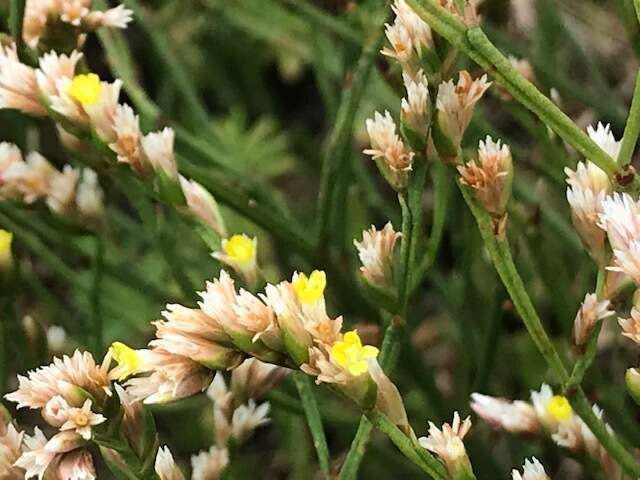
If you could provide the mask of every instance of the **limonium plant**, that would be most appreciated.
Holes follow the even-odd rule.
[[[163,0],[158,2],[87,0],[9,0],[0,6],[0,386],[0,479],[81,480],[114,478],[152,480],[427,478],[438,480],[640,479],[640,369],[636,367],[640,328],[640,185],[632,160],[640,132],[639,1],[601,2],[418,0],[313,2],[305,0]]]

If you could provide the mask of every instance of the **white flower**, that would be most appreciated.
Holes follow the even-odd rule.
[[[587,126],[587,132],[590,138],[615,161],[618,157],[621,146],[621,141],[617,141],[611,132],[609,124],[603,125],[599,121],[595,129],[591,126]]]
[[[451,465],[456,463],[467,456],[465,447],[462,441],[471,427],[471,421],[468,417],[463,421],[461,421],[458,412],[455,412],[452,424],[444,423],[441,430],[433,422],[429,422],[429,437],[420,437],[419,442],[422,447],[438,455],[446,464]]]
[[[232,436],[239,442],[244,441],[256,428],[270,422],[268,415],[270,408],[269,402],[265,402],[257,405],[255,401],[250,399],[247,404],[243,404],[236,408],[232,416],[231,426],[232,430]]]
[[[437,119],[438,125],[443,134],[447,137],[454,147],[460,146],[463,135],[471,120],[475,106],[491,84],[487,79],[486,75],[474,80],[467,71],[460,71],[457,85],[451,80],[440,84],[436,101],[436,106],[438,113]]]
[[[163,173],[169,177],[178,180],[178,175],[174,152],[174,142],[175,136],[174,131],[167,127],[159,132],[152,132],[143,137],[141,141],[144,154],[146,159],[156,173]]]
[[[428,125],[429,92],[427,79],[422,70],[419,70],[414,79],[404,71],[403,74],[403,80],[408,95],[402,99],[401,104],[402,120],[416,132],[425,135]]]
[[[168,447],[165,446],[158,449],[155,464],[155,470],[160,480],[184,480],[184,476],[176,464]]]
[[[181,175],[179,177],[181,187],[189,209],[194,216],[214,231],[220,238],[226,238],[227,234],[223,219],[217,203],[214,198],[204,187],[194,180],[189,180]]]
[[[113,119],[113,127],[115,134],[115,139],[108,145],[117,155],[118,162],[130,164],[133,169],[138,173],[144,173],[146,165],[142,163],[142,148],[141,141],[142,135],[139,124],[139,118],[129,105],[118,105],[115,111]]]
[[[597,295],[593,293],[587,293],[576,315],[574,322],[574,338],[576,345],[582,345],[587,341],[597,322],[614,314],[614,311],[609,310],[610,300],[598,301]]]
[[[4,47],[0,44],[0,108],[7,108],[19,110],[25,113],[35,115],[46,115],[46,110],[39,102],[38,89],[35,70],[19,61],[15,44]]]
[[[510,401],[505,399],[488,396],[473,392],[472,397],[471,407],[474,411],[478,415],[492,426],[502,428],[513,433],[525,433],[529,434],[539,432],[541,425],[535,410],[529,403],[521,401]]]
[[[13,424],[8,424],[3,435],[0,435],[0,473],[0,477],[7,480],[18,480],[25,477],[23,472],[13,465],[21,455],[24,433],[17,430]]]
[[[79,448],[84,444],[84,440],[80,436],[73,432],[68,431],[59,433],[47,441],[41,431],[36,428],[35,433],[33,437],[25,437],[24,440],[27,449],[15,463],[15,466],[26,470],[25,478],[38,477],[38,480],[42,480],[50,465],[53,464],[55,459],[60,458],[63,454]]]
[[[411,170],[414,153],[407,149],[402,141],[396,132],[396,125],[388,111],[385,111],[384,116],[375,111],[374,119],[366,119],[366,127],[370,138],[371,148],[364,150],[365,154],[370,155],[375,159],[382,158],[391,170],[398,172]]]
[[[389,221],[382,230],[378,230],[372,225],[370,229],[362,232],[362,242],[354,241],[362,266],[359,268],[363,276],[369,283],[383,287],[392,285],[392,269],[393,255],[396,242],[401,236],[401,233],[395,232],[391,223]]]
[[[640,205],[627,194],[614,193],[603,201],[603,211],[600,217],[599,224],[607,233],[614,255],[614,266],[608,268],[611,270],[622,272],[630,276],[636,284],[640,284]]]
[[[640,310],[633,306],[630,313],[631,317],[626,319],[619,318],[619,323],[622,328],[624,336],[634,341],[635,343],[640,344]]]
[[[522,474],[516,470],[512,470],[512,480],[548,480],[549,477],[547,476],[543,466],[541,464],[534,456],[531,460],[527,459],[525,461]]]
[[[92,427],[100,424],[106,421],[106,417],[100,414],[97,414],[91,411],[92,401],[87,398],[81,408],[71,408],[68,412],[68,419],[60,428],[61,431],[73,430],[83,438],[89,440],[92,434]]]
[[[222,474],[229,462],[229,453],[227,449],[213,446],[207,451],[203,451],[198,454],[191,457],[192,471],[192,480],[218,480],[221,478]]]
[[[37,84],[40,91],[47,99],[51,96],[58,94],[59,81],[65,78],[70,80],[74,77],[76,66],[78,62],[82,57],[82,53],[74,51],[69,55],[61,54],[52,51],[43,55],[39,60],[39,67],[36,72]]]

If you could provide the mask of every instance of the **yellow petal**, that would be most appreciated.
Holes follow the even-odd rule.
[[[362,352],[362,357],[366,359],[371,358],[375,358],[377,357],[379,353],[379,349],[373,346],[367,345],[363,347]]]
[[[98,75],[92,73],[75,76],[68,88],[67,93],[76,101],[83,105],[92,105],[97,103],[100,99],[102,92],[102,84]]]

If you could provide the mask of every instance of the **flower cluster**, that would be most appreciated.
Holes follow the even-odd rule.
[[[551,436],[555,443],[576,453],[584,452],[599,463],[608,478],[620,478],[621,473],[620,468],[611,458],[607,452],[584,422],[573,410],[567,398],[560,395],[555,395],[549,385],[542,385],[540,391],[531,392],[531,403],[502,399],[476,393],[472,395],[471,408],[484,420],[495,428],[500,428],[513,433],[525,435],[544,433]],[[602,418],[602,411],[595,405],[592,409],[598,418]],[[607,427],[613,435],[612,430]]]
[[[29,372],[27,377],[19,376],[19,387],[16,391],[6,395],[7,399],[18,404],[18,408],[27,408],[40,410],[41,416],[50,427],[59,431],[50,440],[37,428],[33,436],[23,436],[10,427],[11,436],[6,439],[13,442],[11,451],[3,454],[6,459],[10,454],[17,457],[13,465],[23,471],[26,478],[37,476],[40,480],[48,471],[57,470],[59,478],[80,478],[95,479],[95,472],[91,456],[86,448],[95,426],[102,424],[106,419],[102,412],[105,403],[113,393],[109,373],[111,358],[108,354],[101,364],[97,364],[90,354],[76,351],[71,357],[55,358],[52,364]],[[65,476],[64,472],[78,472],[76,477]]]
[[[102,27],[125,28],[132,19],[132,11],[127,9],[122,5],[103,11],[91,9],[91,0],[26,0],[23,28],[23,39],[31,48],[35,48],[42,44],[49,47],[54,46],[64,47],[70,44],[73,48],[84,41],[84,34]],[[67,43],[59,44],[61,37],[67,39]]]
[[[169,305],[163,314],[164,320],[156,322],[156,338],[149,343],[150,349],[134,350],[116,342],[113,347],[113,357],[119,364],[111,373],[112,378],[123,380],[129,378],[125,385],[130,396],[148,403],[161,403],[188,396],[206,389],[212,379],[211,369],[235,369],[247,357],[254,357],[265,362],[299,369],[316,377],[317,381],[331,384],[362,406],[370,407],[376,404],[400,425],[407,425],[403,404],[397,391],[377,363],[378,348],[363,345],[356,330],[342,334],[342,316],[334,319],[327,315],[324,295],[326,277],[323,271],[315,271],[308,275],[295,273],[291,281],[284,281],[276,285],[268,284],[262,294],[255,295],[244,289],[237,290],[231,277],[223,270],[218,278],[208,283],[201,295],[200,308],[192,309],[179,305]]]
[[[76,68],[83,55],[75,50],[68,55],[51,52],[41,56],[37,70],[19,61],[15,44],[7,47],[0,47],[0,108],[16,109],[32,115],[50,115],[58,122],[60,138],[68,149],[84,151],[97,147],[97,153],[109,161],[127,164],[138,174],[146,179],[151,178],[154,187],[162,197],[166,198],[179,209],[187,212],[219,235],[224,237],[224,229],[218,207],[212,196],[197,182],[185,178],[178,174],[174,149],[175,134],[171,128],[145,134],[141,131],[139,117],[129,105],[119,103],[122,81],[104,82],[94,73],[76,74]]]
[[[31,153],[24,158],[17,146],[2,141],[0,145],[0,199],[4,200],[11,199],[30,204],[42,199],[54,213],[70,219],[98,225],[103,217],[103,193],[98,183],[97,176],[93,170],[86,168],[80,170],[67,165],[60,171],[55,168],[41,155],[35,152]]]

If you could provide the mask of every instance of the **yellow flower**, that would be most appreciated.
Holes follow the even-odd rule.
[[[141,358],[138,352],[121,342],[114,342],[111,347],[112,358],[118,363],[117,367],[111,370],[110,375],[112,379],[122,380],[138,372],[142,364]]]
[[[358,376],[368,371],[368,359],[377,357],[379,352],[378,348],[369,345],[363,346],[360,338],[356,330],[345,333],[343,340],[335,343],[331,349],[332,354],[335,360],[339,365],[348,370],[351,375]]]
[[[67,93],[74,99],[83,105],[92,105],[97,103],[100,99],[102,91],[102,84],[98,75],[91,73],[89,74],[83,74],[75,76],[68,88]]]
[[[231,260],[242,264],[251,262],[255,259],[256,253],[256,245],[255,241],[244,234],[237,234],[228,239],[222,240],[222,247],[224,251],[229,258]]]
[[[573,415],[573,411],[571,406],[567,398],[563,396],[555,395],[550,400],[547,406],[547,410],[550,415],[558,421],[564,421],[569,419]]]
[[[0,256],[4,256],[10,253],[13,237],[13,233],[2,229],[0,229]]]
[[[326,275],[324,271],[314,270],[308,278],[304,273],[299,273],[294,280],[292,285],[300,301],[304,303],[311,303],[317,301],[323,296],[326,285]]]

